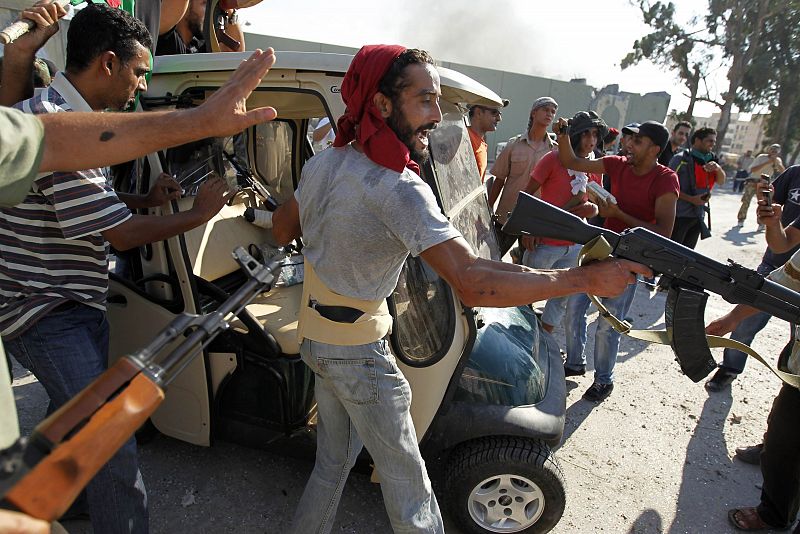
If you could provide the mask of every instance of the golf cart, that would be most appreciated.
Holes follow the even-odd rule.
[[[565,386],[559,350],[529,307],[465,309],[444,281],[422,259],[409,257],[388,304],[395,321],[390,341],[393,352],[413,391],[412,414],[422,452],[432,472],[442,472],[440,502],[465,532],[547,532],[558,522],[566,505],[563,479],[550,447],[558,444],[564,430]],[[243,216],[248,207],[263,208],[269,197],[282,204],[295,192],[305,162],[314,155],[307,133],[319,118],[328,117],[333,124],[345,109],[338,91],[351,55],[278,51],[276,64],[247,101],[248,109],[269,105],[278,109],[278,120],[257,125],[230,138],[212,139],[150,155],[137,163],[137,173],[123,173],[115,187],[145,193],[161,171],[175,176],[186,192],[183,198],[149,212],[176,213],[190,209],[198,185],[213,174],[222,176],[239,191],[211,221],[180,236],[139,248],[129,259],[128,277],[112,275],[108,300],[112,360],[141,347],[181,312],[210,313],[245,280],[230,252],[239,245],[265,261],[279,253],[270,231],[250,223]],[[217,438],[262,448],[274,440],[307,433],[315,423],[314,376],[300,359],[296,335],[298,311],[301,304],[302,243],[297,243],[281,274],[281,282],[268,293],[260,295],[233,320],[230,329],[213,340],[171,385],[168,396],[151,421],[162,434],[207,447]],[[440,67],[443,121],[430,135],[431,160],[422,167],[422,178],[430,185],[443,211],[480,257],[498,259],[498,250],[489,209],[464,122],[468,104],[501,105],[501,99],[486,87],[455,71]],[[198,105],[224,83],[246,54],[212,53],[156,58],[152,81],[139,103],[146,112]]]

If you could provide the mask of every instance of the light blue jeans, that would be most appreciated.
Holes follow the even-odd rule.
[[[766,312],[761,311],[741,321],[731,334],[730,338],[741,342],[750,345],[758,332],[760,332],[767,324],[772,316]],[[721,367],[726,371],[732,373],[739,374],[744,370],[748,356],[744,353],[735,349],[725,348],[723,355],[723,360]],[[765,276],[772,272],[776,267],[762,261],[757,268],[757,272]]]
[[[539,245],[532,251],[525,250],[523,257],[523,265],[537,269],[564,269],[578,266],[578,256],[582,245],[574,244],[570,246]],[[550,298],[546,303],[542,318],[542,322],[547,325],[556,326],[560,324],[564,318],[568,297]]]
[[[369,450],[379,476],[386,510],[395,533],[443,533],[444,529],[440,511],[420,453],[410,412],[411,390],[407,381],[398,368],[385,340],[359,346],[334,346],[305,339],[301,346],[301,357],[315,374],[315,390],[318,412],[316,463],[297,508],[293,521],[292,532],[298,534],[325,534],[331,531],[340,499],[350,470],[363,446]]]
[[[587,294],[576,294],[569,297],[567,305],[567,316],[571,319],[565,322],[565,332],[567,351],[566,367],[577,370],[586,365],[586,358],[584,352],[587,336],[587,311],[591,302]],[[601,384],[608,384],[613,383],[613,372],[616,362],[621,334],[612,328],[609,322],[598,316],[595,334],[594,355],[595,377],[594,382]],[[637,283],[628,285],[618,297],[600,299],[612,315],[622,320],[626,317],[634,299]]]

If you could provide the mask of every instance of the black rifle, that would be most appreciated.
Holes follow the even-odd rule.
[[[511,235],[526,235],[559,239],[584,244],[601,235],[611,246],[613,256],[644,264],[660,275],[669,285],[665,314],[666,327],[681,334],[671,337],[671,345],[684,373],[697,383],[717,367],[705,338],[704,313],[708,291],[718,294],[730,303],[748,305],[792,323],[800,323],[800,294],[764,278],[761,274],[729,260],[727,264],[721,263],[649,230],[640,227],[628,229],[620,233],[588,224],[580,218],[521,191],[516,205],[502,230]]]

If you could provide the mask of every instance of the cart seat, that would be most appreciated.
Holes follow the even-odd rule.
[[[264,326],[265,330],[275,338],[284,355],[298,355],[300,347],[297,338],[298,315],[302,294],[303,284],[298,284],[287,287],[278,287],[266,294],[260,295],[245,308]],[[238,318],[231,322],[232,328],[243,333],[247,330]]]

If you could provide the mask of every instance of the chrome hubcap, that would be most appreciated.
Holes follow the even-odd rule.
[[[545,505],[545,499],[542,491],[535,483],[524,477],[516,475],[504,474],[487,478],[474,487],[468,498],[468,508],[471,518],[483,528],[491,532],[502,533],[510,533],[522,531],[534,524],[542,515]]]

